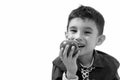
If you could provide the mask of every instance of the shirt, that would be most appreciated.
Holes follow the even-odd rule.
[[[101,51],[95,50],[94,49],[93,58],[94,56],[94,61],[92,67],[94,67],[94,68],[89,74],[89,80],[120,80],[119,76],[117,72],[117,71],[119,67],[119,62],[113,57]],[[64,73],[67,71],[65,66],[63,62],[61,61],[60,57],[57,57],[53,62],[52,76],[52,80],[62,80],[63,76],[63,72]],[[82,74],[81,72],[81,68],[82,68],[80,64],[80,62],[81,61],[77,60],[77,64],[78,68],[76,75],[77,75],[79,80],[83,80]]]

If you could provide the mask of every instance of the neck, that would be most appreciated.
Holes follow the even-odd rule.
[[[78,57],[79,60],[82,65],[87,67],[91,65],[93,58],[93,50],[91,53],[83,55]]]

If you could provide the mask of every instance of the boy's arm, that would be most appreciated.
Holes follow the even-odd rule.
[[[60,70],[57,66],[53,65],[52,72],[52,80],[78,80],[78,76],[77,76],[73,79],[68,79],[66,76],[65,72],[63,73],[64,72]]]

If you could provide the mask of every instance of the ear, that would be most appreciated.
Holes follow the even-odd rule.
[[[65,36],[67,40],[68,38],[68,32],[65,32]]]
[[[98,46],[102,44],[103,43],[105,39],[105,35],[100,35],[98,38],[96,45]]]

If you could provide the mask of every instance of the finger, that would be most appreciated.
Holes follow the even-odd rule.
[[[63,48],[61,48],[59,53],[59,57],[62,58],[63,58]]]
[[[66,45],[64,51],[63,50],[63,55],[66,59],[67,58],[67,54],[69,46],[70,45]]]
[[[76,58],[77,59],[81,51],[79,49],[77,53],[73,58]]]
[[[70,54],[68,56],[72,58],[75,48],[75,46],[72,46],[71,49]]]

